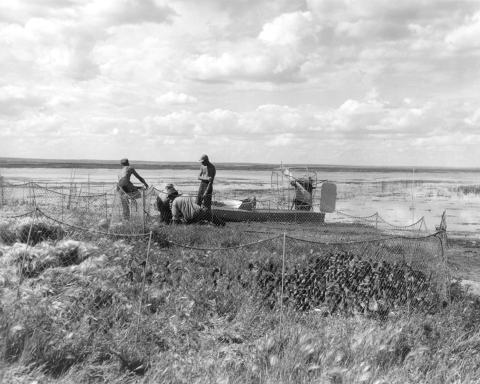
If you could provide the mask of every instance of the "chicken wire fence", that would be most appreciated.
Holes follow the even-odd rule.
[[[169,349],[195,348],[201,344],[201,336],[193,337],[190,331],[193,321],[218,322],[233,320],[247,306],[261,306],[278,314],[280,320],[290,311],[313,311],[323,315],[361,315],[381,319],[437,309],[449,301],[449,279],[447,267],[445,214],[435,233],[428,233],[422,220],[410,226],[400,227],[389,225],[377,215],[361,218],[334,212],[313,216],[289,211],[281,217],[278,212],[266,212],[263,218],[221,217],[221,224],[201,219],[194,225],[169,225],[162,221],[161,213],[151,214],[157,198],[153,190],[140,191],[141,197],[135,206],[117,191],[112,189],[112,203],[107,205],[109,217],[102,208],[105,200],[90,210],[97,197],[88,197],[88,204],[78,204],[75,212],[66,212],[43,202],[59,195],[47,191],[42,195],[37,193],[30,211],[14,214],[0,211],[0,284],[2,289],[1,308],[3,323],[8,324],[2,357],[12,362],[21,357],[28,363],[40,364],[53,373],[63,372],[73,365],[88,360],[95,365],[118,357],[127,369],[139,373],[145,362],[133,366],[132,353],[145,356]],[[210,334],[227,342],[235,342],[240,336],[219,331],[218,327],[207,327],[200,334]],[[241,210],[240,215],[254,214],[254,207]],[[43,341],[42,351],[29,346],[38,344]],[[115,227],[114,215],[118,215],[121,226]],[[125,217],[125,201],[128,201],[129,217]],[[82,220],[89,219],[89,225],[82,226]]]
[[[127,235],[147,233],[152,226],[162,225],[169,222],[161,214],[157,201],[166,198],[166,192],[155,188],[141,189],[132,194],[127,194],[115,186],[102,193],[89,193],[90,189],[82,186],[47,188],[35,183],[13,184],[4,181],[0,186],[0,218],[26,214],[36,207],[42,211],[44,215],[67,225],[84,229]],[[267,195],[261,199],[251,198],[243,200],[237,200],[228,193],[216,193],[211,196],[203,196],[203,199],[211,199],[211,213],[205,215],[199,214],[192,218],[191,222],[205,222],[219,221],[215,224],[226,222],[241,232],[256,232],[265,234],[289,232],[299,236],[325,236],[333,226],[340,227],[334,230],[337,236],[350,237],[354,235],[372,238],[385,235],[405,235],[409,236],[426,235],[428,231],[423,218],[411,225],[401,226],[390,224],[377,213],[367,217],[360,217],[344,213],[321,204],[319,200],[315,200],[307,207],[292,207],[291,203],[280,196]],[[197,197],[193,195],[189,196],[194,204]],[[343,225],[343,232],[338,229]],[[183,194],[184,199],[189,194]]]
[[[269,259],[268,273],[273,274],[276,282],[290,273],[304,276],[304,281],[300,285],[299,292],[313,290],[307,300],[323,302],[327,282],[337,282],[334,288],[344,304],[354,290],[350,284],[363,284],[367,290],[375,290],[374,300],[390,300],[387,293],[397,294],[411,283],[413,291],[407,295],[414,298],[417,288],[424,292],[427,286],[444,300],[448,298],[448,277],[445,248],[446,244],[445,216],[437,233],[421,236],[415,232],[415,236],[391,235],[370,230],[363,223],[361,228],[368,230],[364,232],[357,230],[348,232],[348,225],[334,226],[315,231],[295,226],[286,230],[286,226],[266,223],[261,227],[255,225],[238,228],[234,224],[214,227],[208,225],[178,226],[165,226],[151,229],[149,234],[129,235],[106,232],[73,226],[52,218],[36,208],[31,213],[0,219],[0,240],[6,253],[16,255],[10,261],[20,277],[35,277],[52,268],[76,267],[92,263],[89,253],[83,250],[84,243],[95,243],[118,242],[126,238],[131,241],[142,242],[151,235],[156,246],[170,249],[181,249],[199,252],[222,252],[231,260],[238,258],[238,254],[247,250],[260,255],[259,263]],[[282,261],[285,272],[279,273],[279,255],[284,255]],[[408,270],[409,276],[399,279],[388,274],[405,276]],[[278,239],[283,236],[285,241],[278,247]],[[290,289],[288,284],[283,288]]]
[[[337,211],[323,212],[322,206],[314,206],[310,211],[278,209],[278,203],[270,199],[266,200],[233,201],[218,194],[214,196],[211,210],[205,215],[202,211],[190,221],[197,225],[168,225],[172,212],[163,212],[157,201],[166,197],[164,192],[152,188],[138,191],[133,197],[114,187],[104,194],[83,194],[78,191],[63,192],[42,187],[33,183],[14,185],[4,183],[1,194],[0,225],[0,241],[7,246],[26,247],[25,255],[32,254],[32,260],[19,270],[26,275],[36,274],[29,270],[41,271],[53,267],[69,266],[81,262],[73,251],[56,259],[42,253],[47,244],[54,244],[71,241],[88,241],[129,239],[134,240],[147,238],[151,231],[154,235],[154,242],[160,245],[195,250],[231,252],[248,247],[258,247],[282,235],[289,239],[281,253],[287,252],[287,266],[301,259],[296,257],[303,248],[310,247],[310,255],[321,255],[321,259],[329,260],[327,255],[337,255],[341,263],[352,257],[378,264],[382,262],[382,268],[396,268],[400,265],[420,271],[443,297],[447,298],[448,278],[444,245],[438,238],[446,239],[446,225],[444,216],[436,234],[432,235],[428,232],[423,219],[409,226],[397,226],[389,224],[377,214],[366,217],[357,217]],[[195,196],[182,196],[187,205],[194,205]],[[72,261],[68,260],[69,254],[73,254]]]

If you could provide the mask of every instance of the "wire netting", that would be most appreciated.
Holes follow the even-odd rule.
[[[171,212],[166,193],[154,188],[139,191],[128,195],[114,186],[106,192],[93,194],[82,191],[83,187],[48,189],[34,183],[15,185],[3,182],[1,190],[0,211],[0,238],[5,245],[28,242],[33,246],[44,241],[62,241],[62,239],[91,240],[104,237],[112,239],[146,237],[151,230],[162,243],[191,249],[214,250],[238,249],[249,246],[258,246],[262,241],[275,238],[283,234],[289,239],[286,243],[289,255],[295,261],[300,249],[309,246],[324,257],[329,254],[343,253],[370,260],[374,263],[402,263],[425,274],[429,281],[435,282],[436,290],[446,297],[447,281],[445,253],[437,236],[430,235],[422,219],[413,224],[405,226],[391,225],[377,213],[367,217],[353,216],[322,206],[319,201],[313,201],[310,210],[287,209],[284,201],[272,198],[240,200],[218,193],[213,196],[212,208],[207,215],[195,215],[185,221],[196,225],[170,226]],[[181,199],[191,200],[189,205],[199,207],[195,205],[196,196],[184,194]],[[170,210],[167,216],[158,200],[167,201],[165,209]],[[443,216],[439,230],[444,233],[446,227]]]
[[[138,373],[145,368],[144,361],[134,365],[136,355],[145,356],[154,351],[195,347],[202,340],[190,339],[184,328],[197,324],[234,320],[246,305],[275,312],[280,318],[290,311],[313,311],[323,315],[359,315],[381,319],[435,309],[449,301],[449,278],[446,261],[446,221],[444,216],[435,233],[428,232],[423,220],[408,226],[392,226],[377,214],[367,217],[357,217],[337,211],[323,212],[318,202],[308,211],[284,209],[272,199],[236,199],[218,194],[213,197],[212,208],[207,215],[182,210],[184,224],[172,225],[173,215],[165,192],[151,188],[130,196],[113,187],[103,194],[84,193],[81,189],[47,189],[34,184],[12,185],[3,183],[0,210],[0,277],[2,318],[8,326],[4,340],[3,358],[11,362],[23,357],[26,364],[38,364],[52,374],[58,374],[87,359],[96,364],[118,357],[125,369]],[[184,195],[185,206],[195,208],[196,196]],[[217,336],[234,343],[238,335],[226,333]],[[35,345],[45,345],[41,351]]]

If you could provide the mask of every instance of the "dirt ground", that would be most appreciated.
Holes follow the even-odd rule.
[[[449,238],[448,241],[447,253],[448,261],[452,278],[457,279],[461,279],[461,284],[469,287],[469,292],[480,295],[480,242],[478,239],[462,238]]]

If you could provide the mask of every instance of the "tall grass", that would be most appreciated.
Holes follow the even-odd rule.
[[[261,289],[255,284],[255,266],[266,258],[280,260],[282,243],[273,241],[260,246],[214,252],[168,246],[167,239],[180,239],[193,246],[201,244],[206,236],[215,237],[216,244],[234,246],[238,240],[226,230],[197,227],[182,227],[156,233],[147,265],[146,260],[147,240],[142,238],[125,241],[104,237],[91,244],[66,240],[56,243],[41,243],[30,247],[41,261],[45,251],[57,260],[26,276],[17,297],[18,279],[0,279],[0,339],[3,380],[10,383],[23,382],[28,379],[56,383],[134,382],[159,383],[478,383],[480,375],[480,301],[465,294],[458,285],[453,285],[453,303],[445,308],[434,308],[428,313],[399,311],[382,321],[358,314],[353,316],[331,315],[315,309],[302,313],[286,306],[281,317],[278,305],[272,309],[263,302]],[[0,258],[3,267],[18,277],[19,269],[13,246],[3,246]],[[144,301],[140,302],[145,281]]]

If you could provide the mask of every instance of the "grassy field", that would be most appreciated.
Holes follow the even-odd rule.
[[[259,272],[272,262],[281,265],[282,238],[249,247],[219,251],[207,251],[172,246],[167,240],[174,238],[194,247],[213,242],[223,247],[234,247],[245,240],[236,238],[235,234],[207,227],[176,227],[155,234],[149,248],[148,237],[124,239],[73,234],[66,238],[54,239],[58,232],[51,233],[52,240],[29,246],[4,242],[0,247],[1,330],[0,337],[1,353],[0,382],[13,383],[378,383],[480,383],[480,301],[454,281],[451,291],[452,304],[423,307],[398,306],[383,317],[375,310],[341,312],[321,305],[302,310],[288,302],[272,301],[258,283]],[[478,245],[471,240],[450,240],[450,267],[453,278],[478,279]],[[296,249],[296,259],[302,260],[314,257],[317,251],[305,245]],[[23,271],[23,281],[19,289],[19,270]]]

